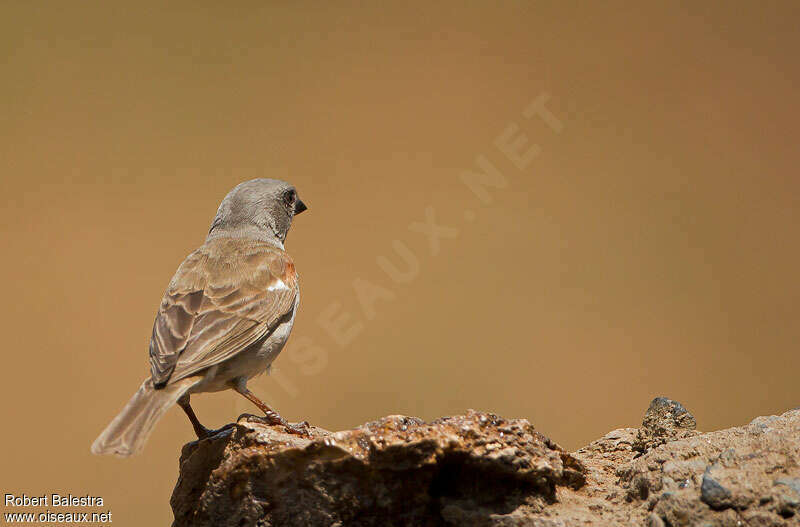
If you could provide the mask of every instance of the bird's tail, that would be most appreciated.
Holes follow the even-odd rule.
[[[143,447],[157,422],[171,405],[176,403],[178,399],[203,378],[201,377],[189,377],[168,385],[160,389],[154,389],[151,379],[146,379],[123,409],[111,422],[93,443],[90,450],[94,454],[110,454],[125,457],[138,453]]]

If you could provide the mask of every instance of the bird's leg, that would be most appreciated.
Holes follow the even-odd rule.
[[[265,415],[267,422],[271,425],[281,425],[290,433],[301,435],[310,435],[305,423],[298,425],[292,425],[276,411],[271,408],[252,393],[246,386],[245,382],[233,382],[234,389],[258,407]]]
[[[210,431],[200,423],[190,404],[190,397],[188,393],[179,398],[177,403],[184,411],[188,417],[193,427],[198,439],[204,439],[208,437]]]

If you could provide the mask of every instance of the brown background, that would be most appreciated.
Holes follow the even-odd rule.
[[[651,397],[664,394],[684,402],[705,431],[742,423],[759,414],[779,413],[800,403],[798,338],[800,150],[797,145],[800,20],[797,2],[687,3],[669,8],[610,3],[555,8],[556,2],[376,7],[358,4],[218,7],[193,3],[167,9],[137,4],[26,6],[1,7],[0,151],[2,256],[2,492],[95,494],[104,497],[117,525],[166,525],[180,446],[193,436],[180,410],[170,410],[141,456],[128,460],[90,457],[89,444],[147,375],[147,341],[161,293],[180,260],[201,242],[220,199],[236,183],[255,177],[282,177],[295,183],[311,210],[296,220],[287,245],[303,278],[303,300],[293,338],[277,363],[278,378],[260,378],[251,386],[288,416],[339,430],[391,412],[432,418],[472,407],[529,419],[543,432],[572,449],[616,427],[637,425]],[[484,207],[458,179],[480,153],[491,159],[508,178],[508,188],[492,190],[493,204]],[[529,168],[520,172],[497,152],[492,141],[513,122],[542,150]],[[377,257],[393,257],[392,240],[403,241],[419,260],[420,274],[409,284],[396,284],[378,267]],[[249,408],[230,392],[196,398],[196,409],[207,426],[220,426]],[[341,346],[318,324],[318,316],[336,302],[364,327],[351,344]],[[433,205],[438,222],[460,229],[433,257],[424,236],[407,229]],[[368,321],[351,288],[356,278],[386,287],[396,298],[378,302],[374,319]],[[521,118],[522,108],[544,91],[565,129],[556,135],[541,120]],[[314,341],[317,355],[293,357],[301,337]]]

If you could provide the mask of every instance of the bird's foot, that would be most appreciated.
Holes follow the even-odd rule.
[[[309,428],[309,424],[307,421],[303,421],[295,424],[287,423],[283,425],[287,432],[292,434],[310,437],[312,436],[311,432]]]
[[[198,429],[195,430],[198,440],[202,440],[211,437],[215,436],[225,431],[234,427],[234,424],[229,424],[217,429],[208,429],[202,426]]]
[[[312,435],[307,421],[294,424],[290,423],[276,412],[268,412],[263,416],[257,416],[250,414],[241,414],[237,420],[244,418],[260,422],[272,426],[282,426],[288,433],[302,436],[311,437]]]

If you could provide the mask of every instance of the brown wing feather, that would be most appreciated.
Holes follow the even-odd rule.
[[[297,277],[291,260],[285,252],[262,242],[215,238],[189,256],[181,265],[172,280],[159,309],[154,325],[150,346],[150,358],[152,378],[155,385],[163,385],[191,375],[225,360],[269,333],[280,319],[292,310],[297,296]]]

